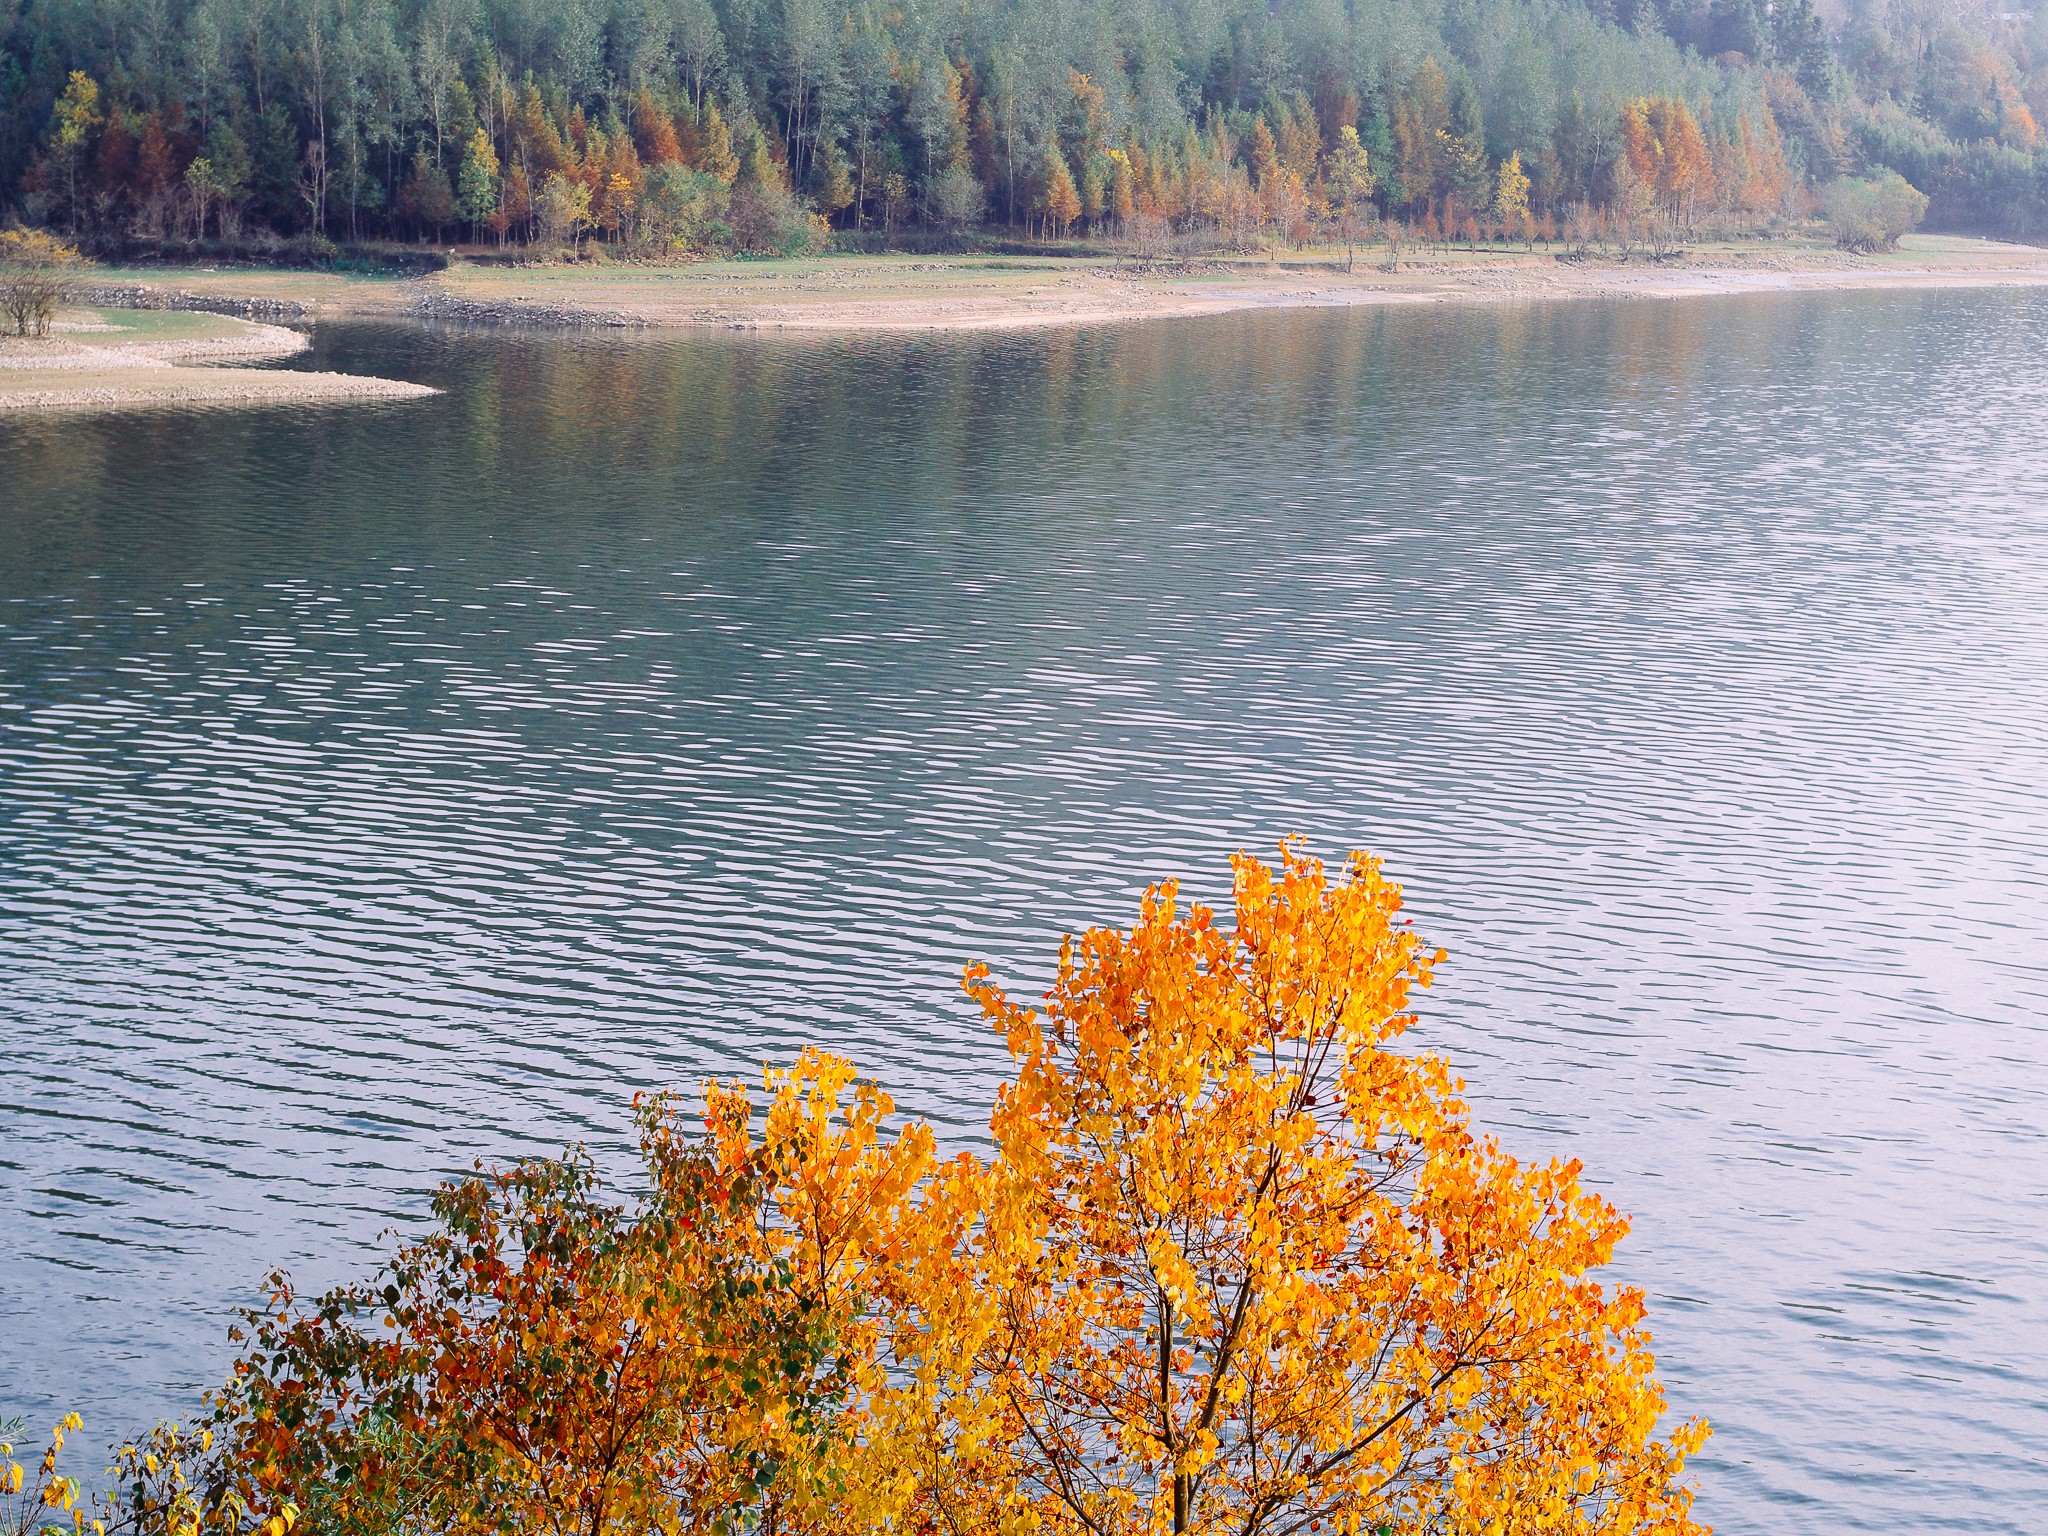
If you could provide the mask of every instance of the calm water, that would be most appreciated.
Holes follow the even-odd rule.
[[[318,1284],[355,1270],[445,1171],[582,1138],[619,1164],[631,1091],[833,1043],[964,1140],[1004,1063],[955,990],[964,960],[1041,983],[1062,930],[1129,917],[1144,879],[1177,873],[1218,894],[1228,851],[1289,833],[1381,851],[1452,958],[1419,1035],[1461,1066],[1486,1119],[1521,1154],[1574,1153],[1637,1220],[1621,1268],[1646,1287],[1675,1404],[1715,1420],[1702,1510],[1727,1533],[2040,1532],[2048,1514],[2048,679],[2048,298],[1985,292],[1395,313],[1292,313],[1076,334],[928,341],[586,340],[335,327],[310,358],[443,385],[424,405],[8,423],[0,448],[0,1415],[77,1404],[104,1435],[183,1407],[224,1368],[227,1314],[278,1261]]]

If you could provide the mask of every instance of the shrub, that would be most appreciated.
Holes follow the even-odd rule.
[[[1918,226],[1927,211],[1928,199],[1895,171],[1886,168],[1867,178],[1839,178],[1827,188],[1824,205],[1826,216],[1840,249],[1865,253],[1893,250],[1903,234]]]
[[[67,290],[68,273],[81,263],[77,250],[46,232],[32,229],[0,230],[0,312],[13,322],[16,336],[44,337]]]
[[[732,243],[741,253],[798,258],[825,250],[830,234],[826,221],[810,210],[801,199],[772,180],[736,185],[731,192],[728,215]]]
[[[671,162],[657,165],[649,171],[639,208],[641,236],[652,246],[678,250],[697,249],[708,243],[729,202],[727,188],[712,174]]]
[[[958,237],[967,227],[981,222],[986,210],[986,194],[979,180],[966,168],[954,166],[939,174],[932,182],[927,192],[928,211],[934,221],[949,235]]]
[[[58,1536],[63,1533],[80,1536],[89,1528],[98,1531],[98,1522],[87,1520],[77,1481],[57,1471],[67,1435],[81,1429],[81,1418],[73,1412],[64,1416],[51,1430],[48,1444],[32,1480],[21,1463],[14,1461],[13,1435],[22,1429],[21,1420],[0,1421],[0,1536]]]

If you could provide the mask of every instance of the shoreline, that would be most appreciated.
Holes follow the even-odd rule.
[[[1353,272],[1343,271],[1341,252],[1316,251],[1267,261],[1212,262],[1181,272],[1148,272],[1075,257],[987,257],[833,256],[790,262],[728,261],[665,266],[603,265],[521,267],[458,263],[428,277],[387,278],[264,269],[105,271],[88,302],[299,321],[376,318],[618,332],[699,328],[853,334],[1007,331],[1211,316],[1252,309],[1520,302],[1583,298],[1668,298],[1880,289],[2048,286],[2048,250],[1963,237],[1917,235],[1883,256],[1852,257],[1813,242],[1707,250],[1676,262],[1560,261],[1553,255],[1493,251],[1405,261],[1398,273],[1381,269],[1378,249],[1362,252]]]
[[[383,278],[287,269],[106,269],[77,291],[50,339],[0,338],[0,414],[213,405],[362,403],[422,398],[436,390],[400,380],[261,367],[306,351],[309,337],[281,324],[366,319],[625,335],[702,328],[821,336],[1009,332],[1208,317],[1250,310],[1551,302],[1569,299],[1663,299],[1850,291],[2048,287],[2048,250],[1959,237],[1921,236],[1882,257],[1851,257],[1811,244],[1701,252],[1685,262],[1570,262],[1522,253],[1455,253],[1386,271],[1367,256],[1348,274],[1328,252],[1298,253],[1280,261],[1212,262],[1194,270],[1143,272],[1076,257],[833,257],[787,262],[708,262],[669,267],[611,266],[509,267],[460,263],[430,277]]]
[[[153,406],[380,401],[421,398],[438,392],[424,385],[372,377],[255,367],[305,352],[311,343],[305,334],[282,327],[204,313],[135,311],[117,321],[107,319],[116,309],[79,310],[67,307],[47,339],[0,338],[0,412],[85,411]]]

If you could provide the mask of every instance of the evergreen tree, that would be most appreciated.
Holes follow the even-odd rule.
[[[497,211],[499,187],[499,160],[489,136],[480,126],[471,135],[465,150],[459,173],[454,206],[455,213],[471,225],[474,236]]]
[[[1254,124],[1247,154],[1247,165],[1255,187],[1263,190],[1272,186],[1281,168],[1274,137],[1262,116]]]

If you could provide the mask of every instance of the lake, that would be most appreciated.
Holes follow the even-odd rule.
[[[1005,1059],[956,986],[967,960],[1035,990],[1066,930],[1130,918],[1149,878],[1223,896],[1227,854],[1300,832],[1323,854],[1377,850],[1449,957],[1412,1040],[1454,1060],[1485,1123],[1522,1157],[1573,1154],[1636,1223],[1616,1268],[1644,1288],[1674,1408],[1713,1419],[1699,1512],[1726,1533],[2038,1532],[2048,1496],[2048,295],[1922,292],[1262,314],[1098,330],[934,338],[570,337],[338,324],[301,361],[437,384],[423,404],[9,420],[0,460],[0,1415],[81,1408],[92,1444],[189,1407],[230,1358],[224,1328],[274,1263],[317,1285],[360,1271],[444,1173],[577,1140],[624,1169],[634,1089],[740,1072],[818,1041],[851,1055],[954,1144],[973,1142]]]

